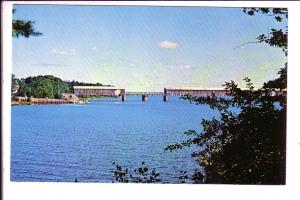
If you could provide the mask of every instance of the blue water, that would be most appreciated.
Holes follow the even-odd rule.
[[[189,129],[201,130],[201,118],[209,119],[216,114],[206,106],[192,104],[172,96],[168,102],[163,102],[161,96],[153,96],[146,102],[142,102],[140,96],[130,96],[124,103],[117,99],[93,100],[90,104],[82,105],[75,104],[55,105],[15,106],[12,109],[11,164],[11,181],[58,182],[72,182],[76,179],[80,182],[110,182],[114,181],[113,172],[115,168],[112,163],[115,162],[130,169],[139,167],[144,160],[148,168],[154,168],[160,173],[162,180],[176,184],[179,169],[187,169],[191,174],[194,169],[199,167],[190,155],[193,149],[189,148],[173,152],[164,151],[165,145],[188,139],[183,133]]]

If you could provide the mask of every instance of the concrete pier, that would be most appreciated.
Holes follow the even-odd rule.
[[[125,89],[121,89],[120,93],[122,102],[124,102],[126,100],[126,96]]]
[[[142,101],[146,102],[148,99],[148,95],[144,95],[143,93],[142,97]]]
[[[168,101],[168,96],[166,95],[163,96],[163,101],[166,102]]]
[[[164,88],[164,92],[163,101],[166,102],[168,101],[167,90],[168,89]]]

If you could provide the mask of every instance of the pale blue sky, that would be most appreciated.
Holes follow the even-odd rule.
[[[65,6],[43,5],[17,5],[14,18],[36,21],[35,28],[44,34],[40,37],[20,38],[13,38],[13,72],[19,78],[30,76],[50,74],[66,80],[75,80],[89,82],[99,82],[124,87],[129,91],[162,91],[164,87],[220,87],[226,81],[234,80],[240,84],[245,76],[251,77],[256,87],[260,87],[262,83],[276,77],[278,69],[284,65],[286,58],[280,49],[272,48],[264,44],[250,44],[237,49],[235,47],[246,42],[254,41],[259,34],[268,32],[268,28],[281,26],[286,27],[288,22],[280,23],[275,22],[274,18],[261,15],[251,17],[243,13],[241,8],[176,7],[111,6]]]

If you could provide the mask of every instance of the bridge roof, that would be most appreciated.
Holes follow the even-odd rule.
[[[109,86],[73,86],[74,89],[116,89],[114,90],[121,89],[126,89],[124,88]]]
[[[208,88],[194,87],[179,87],[175,88],[165,88],[168,90],[215,90],[213,91],[220,90],[226,90],[223,88]]]
[[[206,88],[190,87],[180,87],[176,88],[165,88],[168,90],[187,90],[185,91],[192,90],[197,90],[200,91],[198,90],[206,91],[204,90],[213,91],[225,91],[225,88]],[[280,92],[279,91],[287,92],[287,89],[281,89],[283,90],[277,89],[271,89],[271,90]],[[263,91],[266,89],[260,88],[254,88],[254,91]],[[250,90],[247,88],[239,88],[242,90]]]

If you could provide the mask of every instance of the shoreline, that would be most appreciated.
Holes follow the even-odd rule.
[[[89,101],[86,99],[66,100],[68,99],[57,99],[39,98],[32,98],[34,97],[29,98],[23,97],[18,97],[20,98],[16,98],[16,100],[12,100],[11,102],[11,106],[15,106],[30,105],[41,105],[58,104],[87,104]]]

